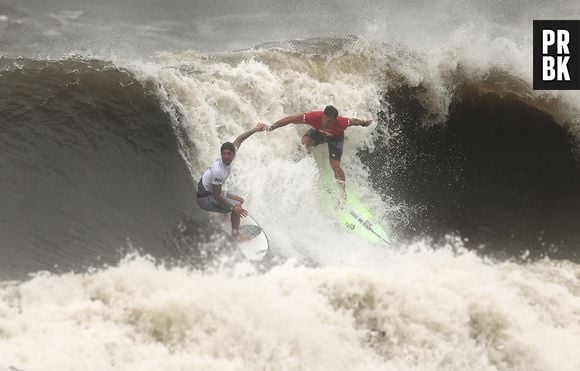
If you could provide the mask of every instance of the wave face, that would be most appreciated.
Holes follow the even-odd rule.
[[[578,261],[577,248],[580,244],[577,222],[580,216],[580,166],[578,154],[578,139],[550,115],[536,106],[527,104],[516,94],[502,96],[473,83],[459,84],[443,123],[434,125],[427,123],[429,112],[421,103],[422,88],[405,87],[390,90],[384,97],[389,106],[389,141],[379,143],[374,151],[362,154],[363,161],[371,170],[371,182],[396,204],[406,206],[404,222],[398,226],[405,236],[421,235],[439,239],[450,233],[456,233],[466,239],[471,247],[500,258],[531,254],[534,258],[548,256]]]
[[[216,226],[196,207],[192,188],[206,166],[218,156],[216,148],[260,120],[274,120],[287,114],[335,103],[345,115],[377,118],[375,129],[349,128],[343,164],[351,183],[402,242],[428,237],[436,243],[451,233],[462,237],[466,245],[493,257],[548,256],[577,261],[580,174],[578,156],[578,105],[571,96],[535,95],[515,71],[481,73],[469,64],[438,67],[437,75],[417,75],[421,69],[433,68],[416,53],[354,39],[317,39],[264,45],[257,50],[220,54],[169,54],[121,68],[105,62],[67,60],[48,62],[19,59],[2,59],[5,181],[5,245],[14,257],[6,266],[23,266],[22,271],[43,269],[70,261],[84,261],[86,251],[109,262],[119,258],[112,251],[131,243],[156,256],[180,256],[164,250],[166,246],[190,246],[214,234]],[[285,128],[286,137],[256,135],[243,148],[231,186],[257,203],[257,215],[272,222],[270,228],[286,235],[291,224],[275,211],[281,201],[297,231],[313,234],[325,225],[315,198],[317,168],[312,160],[297,150],[304,129],[299,126]],[[312,218],[312,232],[303,231],[303,218]],[[289,240],[307,251],[312,241]]]
[[[178,257],[171,231],[181,222],[194,227],[196,210],[192,210],[195,201],[191,176],[177,149],[178,144],[167,116],[160,107],[158,100],[126,72],[101,62],[50,62],[18,60],[2,60],[0,99],[2,142],[2,180],[0,228],[2,237],[2,276],[8,276],[47,269],[67,270],[97,263],[116,263],[119,258],[119,248],[131,245],[160,258]],[[198,223],[200,236],[212,229],[203,219]]]
[[[157,82],[159,97],[176,112],[168,111],[182,138],[189,144],[182,153],[198,173],[216,156],[215,147],[262,120],[273,121],[287,114],[323,107],[332,102],[347,116],[374,117],[377,123],[371,130],[351,127],[347,135],[343,163],[351,186],[358,190],[402,242],[429,237],[435,244],[450,235],[460,236],[468,247],[497,258],[549,256],[577,261],[577,247],[580,242],[576,222],[580,216],[580,182],[578,101],[573,93],[552,93],[534,92],[522,76],[518,59],[496,65],[492,61],[511,47],[503,42],[492,44],[489,62],[471,60],[471,55],[457,55],[454,62],[444,53],[440,60],[397,46],[375,44],[356,38],[326,38],[261,45],[258,49],[231,53],[162,55],[149,65],[136,68],[141,79]],[[287,234],[292,217],[297,218],[296,233],[306,233],[302,221],[311,220],[313,236],[323,218],[310,192],[317,189],[315,164],[297,151],[304,128],[300,126],[285,128],[285,137],[256,135],[240,153],[239,177],[234,177],[234,187],[248,193],[264,219],[277,222],[268,226],[274,231],[283,223],[283,234]],[[280,202],[285,211],[284,218],[272,211]],[[289,238],[293,243],[308,249],[303,240]]]

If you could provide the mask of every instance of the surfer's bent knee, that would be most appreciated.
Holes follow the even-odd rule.
[[[314,140],[310,137],[305,135],[305,136],[302,137],[302,144],[306,147],[312,147],[314,144]]]

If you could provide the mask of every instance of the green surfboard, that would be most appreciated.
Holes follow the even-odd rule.
[[[343,226],[347,230],[351,233],[365,240],[376,243],[383,244],[391,244],[388,235],[384,228],[376,221],[368,207],[364,205],[357,193],[349,185],[347,179],[346,190],[347,197],[345,201],[341,201],[339,186],[329,165],[328,159],[323,160],[316,157],[321,185],[319,192],[319,196],[321,203],[325,210]]]

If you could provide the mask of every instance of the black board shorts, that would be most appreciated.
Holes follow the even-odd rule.
[[[227,213],[231,212],[231,207],[235,205],[241,205],[240,202],[234,199],[235,195],[228,192],[222,191],[221,194],[225,198],[229,205],[226,207],[216,200],[212,193],[206,191],[202,183],[201,178],[198,184],[197,199],[197,204],[203,209],[207,211],[221,213]]]
[[[207,211],[221,213],[227,213],[231,212],[231,206],[236,205],[240,205],[240,202],[234,199],[233,200],[234,195],[222,191],[222,195],[230,205],[229,207],[226,207],[220,203],[215,199],[213,195],[211,195],[204,197],[197,197],[197,204],[203,209]]]
[[[329,157],[332,160],[336,160],[340,161],[343,151],[344,136],[342,135],[339,137],[332,138],[324,135],[315,129],[311,129],[305,133],[304,136],[307,136],[313,139],[315,146],[324,143],[328,143]]]

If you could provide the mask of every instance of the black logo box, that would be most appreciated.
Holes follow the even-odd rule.
[[[580,20],[533,20],[533,90],[580,90]],[[570,37],[568,47],[570,52],[569,56],[570,58],[567,64],[568,70],[570,77],[570,81],[546,81],[542,80],[542,59],[544,55],[542,53],[542,31],[546,29],[555,30],[568,30]],[[548,50],[546,55],[557,56],[556,44]]]

